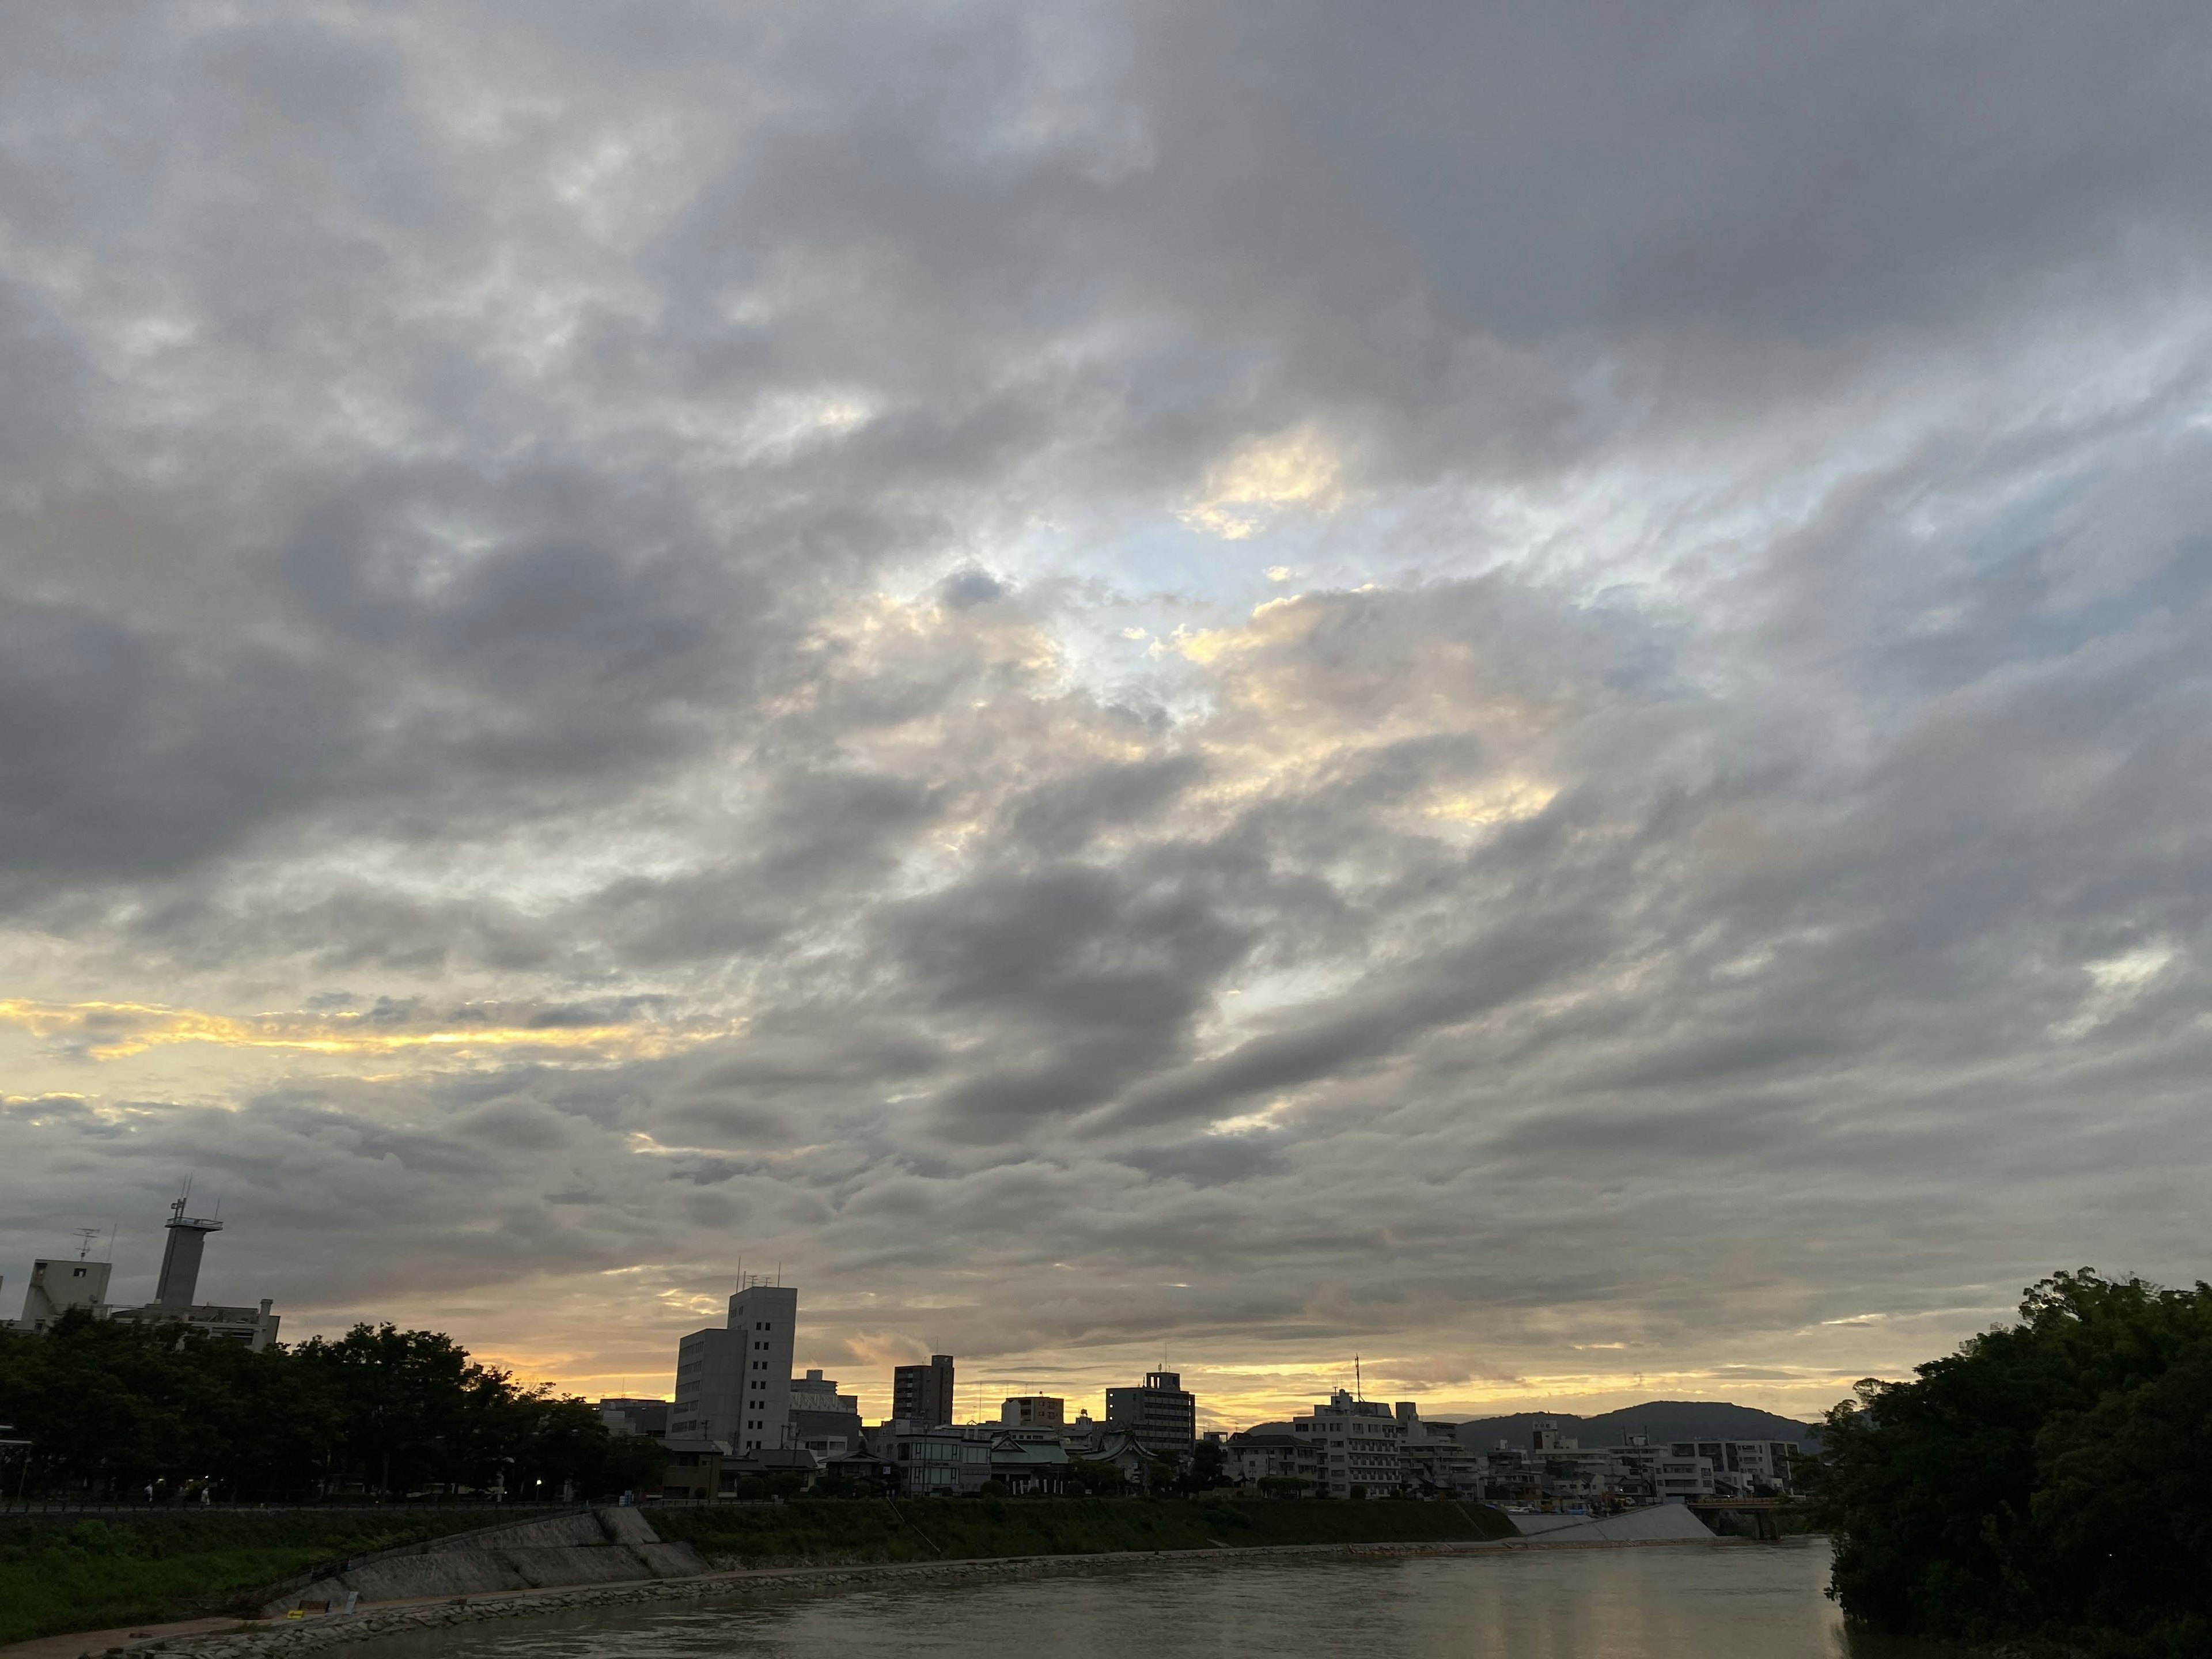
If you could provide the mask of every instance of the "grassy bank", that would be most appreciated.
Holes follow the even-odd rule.
[[[102,1516],[68,1522],[0,1518],[0,1644],[60,1632],[208,1616],[256,1605],[253,1592],[331,1561],[491,1524],[497,1517],[483,1510],[286,1510],[260,1514]]]
[[[1513,1535],[1510,1524],[1501,1513],[1478,1505],[1416,1501],[1251,1501],[1116,1498],[1013,1500],[937,1498],[914,1500],[794,1500],[775,1506],[651,1508],[647,1513],[661,1537],[690,1542],[717,1565],[820,1565],[969,1558],[1327,1543],[1478,1540]]]

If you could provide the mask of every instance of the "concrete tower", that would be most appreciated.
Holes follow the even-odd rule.
[[[167,1241],[156,1291],[155,1305],[181,1309],[194,1305],[198,1275],[207,1234],[222,1229],[218,1220],[185,1217],[188,1193],[173,1202],[170,1218],[165,1224]]]

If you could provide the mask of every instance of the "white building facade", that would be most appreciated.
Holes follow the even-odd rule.
[[[729,1300],[726,1326],[700,1330],[681,1339],[668,1431],[672,1437],[723,1442],[737,1455],[784,1449],[789,1426],[798,1291],[757,1278],[749,1279]]]
[[[1316,1405],[1310,1415],[1292,1419],[1291,1431],[1311,1449],[1315,1477],[1321,1490],[1335,1498],[1382,1498],[1395,1494],[1404,1483],[1404,1425],[1388,1405],[1356,1400],[1348,1393],[1339,1389],[1326,1405]]]

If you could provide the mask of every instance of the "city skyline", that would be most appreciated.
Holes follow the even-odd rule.
[[[2079,1265],[2185,1285],[2207,1276],[2212,1020],[2212,108],[2199,83],[2212,12],[2008,9],[1037,3],[778,8],[183,4],[15,9],[0,70],[0,1275],[115,1223],[118,1301],[151,1300],[162,1216],[183,1179],[223,1211],[198,1293],[280,1312],[287,1340],[388,1318],[585,1394],[663,1393],[673,1338],[715,1317],[741,1260],[810,1288],[799,1364],[874,1389],[927,1354],[1078,1399],[1166,1364],[1224,1416],[1323,1397],[1360,1353],[1369,1387],[1443,1412],[1723,1398],[1803,1419],[2010,1316],[2024,1286]]]

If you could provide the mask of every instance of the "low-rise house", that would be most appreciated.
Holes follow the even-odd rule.
[[[990,1475],[1015,1496],[1059,1495],[1066,1489],[1070,1460],[1066,1447],[1055,1439],[1002,1434],[993,1438],[990,1456]]]
[[[926,1425],[907,1419],[892,1419],[878,1430],[873,1451],[890,1467],[901,1492],[908,1495],[964,1495],[978,1492],[992,1474],[992,1443],[996,1425]]]
[[[719,1443],[706,1440],[672,1438],[663,1441],[667,1457],[662,1475],[661,1497],[665,1498],[710,1498],[720,1492],[724,1449]]]
[[[872,1451],[863,1449],[825,1460],[821,1476],[825,1480],[834,1477],[865,1492],[882,1492],[894,1484],[892,1466]]]
[[[1136,1434],[1115,1424],[1096,1424],[1085,1413],[1061,1436],[1061,1443],[1071,1459],[1113,1466],[1133,1492],[1151,1489],[1152,1462]]]
[[[746,1479],[795,1478],[801,1492],[812,1484],[821,1467],[813,1453],[802,1449],[780,1448],[753,1448],[722,1459],[717,1492],[724,1497],[738,1496]]]

